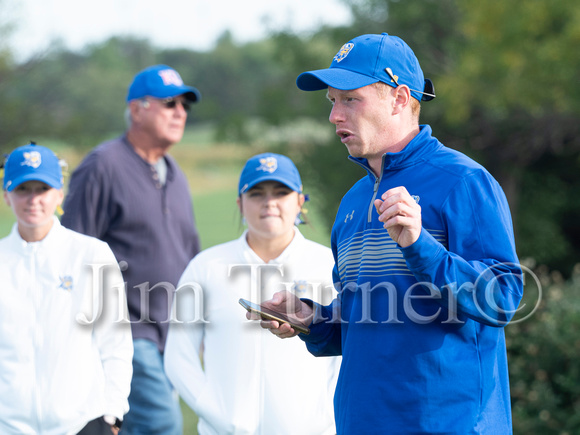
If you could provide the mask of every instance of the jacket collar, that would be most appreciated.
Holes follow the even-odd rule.
[[[428,125],[420,125],[420,132],[406,145],[404,149],[396,153],[387,153],[383,154],[383,174],[387,171],[392,170],[396,170],[416,164],[417,161],[425,159],[440,146],[439,141],[432,136],[432,128]],[[357,158],[349,156],[350,160],[358,164],[367,170],[372,177],[375,178],[366,158]]]
[[[281,264],[285,263],[294,250],[298,249],[305,239],[296,225],[294,228],[294,237],[290,243],[278,257],[270,261],[268,264]],[[247,234],[248,230],[246,229],[243,233],[239,239],[247,255],[252,258],[252,261],[256,263],[264,263],[262,259],[257,255],[249,245],[247,241]]]
[[[139,164],[147,168],[148,172],[153,165],[145,160],[139,155],[131,144],[127,136],[126,131],[121,137],[121,141],[125,147],[128,151]],[[169,154],[164,154],[162,158],[165,160],[167,167],[167,181],[171,181],[174,179],[176,170],[176,164]]]
[[[56,216],[53,216],[53,226],[43,240],[35,242],[27,242],[22,239],[18,230],[18,225],[16,222],[13,226],[9,237],[12,245],[16,252],[23,253],[35,252],[39,249],[49,248],[57,245],[58,241],[58,234],[64,230],[59,220]]]

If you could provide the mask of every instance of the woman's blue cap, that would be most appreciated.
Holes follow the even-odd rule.
[[[264,153],[252,157],[247,161],[242,171],[240,176],[238,192],[240,196],[259,183],[266,181],[277,181],[287,186],[298,193],[302,193],[302,184],[300,174],[291,159],[283,155],[271,153]]]
[[[16,148],[7,158],[4,168],[4,175],[3,186],[4,190],[10,192],[19,185],[28,181],[40,181],[45,183],[55,189],[61,189],[63,185],[63,178],[62,171],[58,157],[48,148],[32,143]]]

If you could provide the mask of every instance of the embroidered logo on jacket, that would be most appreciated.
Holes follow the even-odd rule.
[[[347,214],[344,221],[346,224],[348,221],[352,221],[355,211],[356,210],[352,210],[352,212],[351,213],[347,213]]]
[[[306,293],[308,289],[308,285],[307,281],[303,280],[298,280],[296,281],[295,281],[292,287],[292,292],[299,296],[306,294]]]
[[[65,276],[61,276],[59,277],[61,282],[59,286],[59,288],[60,288],[66,291],[71,291],[73,287],[73,280],[72,276],[67,275]]]

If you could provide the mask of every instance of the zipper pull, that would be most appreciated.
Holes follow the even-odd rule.
[[[373,193],[376,194],[378,190],[380,183],[380,178],[378,177],[376,177],[375,180]]]

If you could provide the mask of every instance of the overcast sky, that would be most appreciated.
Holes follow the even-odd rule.
[[[269,29],[283,27],[298,31],[312,30],[323,24],[345,24],[350,18],[349,10],[338,0],[130,0],[0,0],[0,21],[13,23],[16,27],[8,40],[9,46],[20,60],[45,49],[56,38],[61,40],[68,49],[77,50],[89,43],[100,42],[113,35],[118,36],[130,35],[148,38],[155,46],[201,50],[210,49],[217,38],[226,30],[230,30],[237,42],[244,42],[259,39],[265,35]]]

